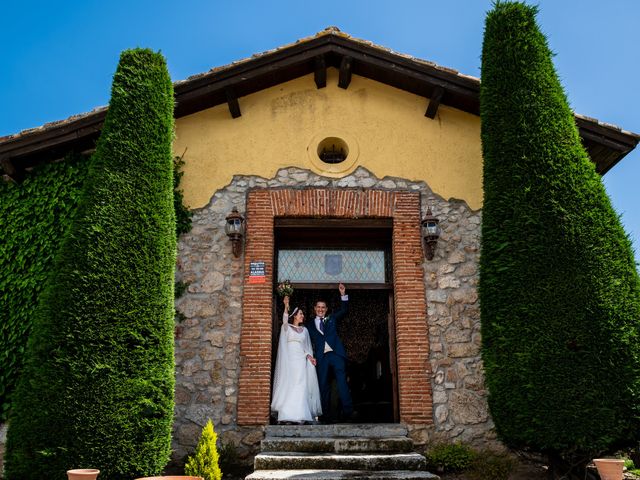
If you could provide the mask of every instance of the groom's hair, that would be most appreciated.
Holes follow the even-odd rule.
[[[314,303],[314,307],[317,306],[318,303],[324,303],[328,308],[328,305],[326,301],[322,298],[318,298]]]

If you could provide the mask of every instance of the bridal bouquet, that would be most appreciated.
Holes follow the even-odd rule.
[[[282,297],[286,296],[290,296],[293,294],[294,290],[289,280],[285,280],[282,282],[278,284],[277,291],[278,295]]]

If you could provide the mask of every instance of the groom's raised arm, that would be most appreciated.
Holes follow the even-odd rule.
[[[348,312],[348,295],[346,295],[346,288],[344,284],[340,283],[338,288],[341,296],[341,304],[340,308],[334,315],[336,321],[341,320]]]

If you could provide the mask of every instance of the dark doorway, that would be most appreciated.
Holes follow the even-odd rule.
[[[388,320],[389,316],[389,291],[380,289],[370,290],[357,288],[348,290],[349,300],[349,313],[337,329],[348,355],[347,369],[348,381],[355,409],[359,415],[358,420],[365,423],[389,423],[394,421],[394,401],[393,374],[391,363]],[[313,328],[314,306],[316,301],[321,299],[326,301],[330,312],[339,309],[340,296],[336,290],[318,289],[296,289],[291,299],[291,305],[303,308],[305,315],[305,323],[308,328]],[[283,309],[282,300],[276,296],[277,305],[274,326],[274,355]],[[330,420],[339,421],[339,400],[335,388],[332,394],[332,412]]]
[[[292,307],[298,306],[304,310],[306,321],[313,329],[314,305],[318,299],[326,300],[329,312],[338,310],[340,301],[336,282],[344,280],[349,294],[349,313],[337,328],[348,355],[347,369],[348,381],[355,408],[359,415],[359,421],[370,423],[384,423],[398,421],[397,387],[393,306],[393,297],[390,247],[391,243],[392,225],[388,219],[371,219],[355,220],[286,218],[275,221],[276,278],[292,279],[295,290],[291,300]],[[274,293],[273,332],[273,356],[274,362],[283,309],[282,300]],[[350,282],[344,278],[355,271],[363,271],[370,267],[380,273],[380,262],[384,263],[382,275],[375,278],[364,278]],[[335,387],[332,396],[332,420],[339,420],[339,400]],[[316,263],[318,256],[322,257],[324,251],[328,251],[326,257],[345,257],[336,265],[328,261]],[[295,275],[306,270],[318,271],[323,269],[325,276],[311,273],[307,277],[294,279]],[[279,268],[282,251],[287,251],[282,258],[285,263]],[[344,274],[335,274],[331,268],[341,269]],[[329,280],[327,276],[335,275],[334,280]],[[342,251],[344,255],[333,255]]]

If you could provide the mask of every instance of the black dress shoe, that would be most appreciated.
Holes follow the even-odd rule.
[[[360,417],[358,413],[359,412],[354,411],[349,414],[346,415],[344,419],[344,423],[357,423],[360,421]]]

